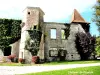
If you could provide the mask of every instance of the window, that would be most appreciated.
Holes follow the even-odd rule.
[[[49,56],[54,57],[54,56],[58,56],[58,52],[57,48],[50,48],[49,52]]]
[[[62,29],[61,32],[61,39],[66,39],[65,30],[66,29]]]
[[[67,52],[67,51],[63,49],[59,49],[59,56],[66,56]]]
[[[30,15],[30,12],[28,12],[28,15]]]
[[[36,29],[36,26],[34,26],[34,29]]]
[[[53,57],[54,56],[58,56],[58,51],[56,50],[50,50],[49,53],[50,55],[49,56]]]
[[[51,39],[56,39],[56,29],[52,29],[50,30],[51,34]]]

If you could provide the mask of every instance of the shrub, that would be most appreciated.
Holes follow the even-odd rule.
[[[25,59],[21,58],[19,58],[19,62],[23,64],[25,63]]]
[[[33,56],[32,59],[32,63],[38,64],[40,59],[39,60],[39,56]]]
[[[9,55],[8,58],[9,59],[13,62],[14,62],[14,58],[17,56],[14,54],[13,55]]]
[[[78,52],[80,55],[82,60],[85,60],[90,59],[91,56],[94,55],[95,51],[95,43],[96,41],[95,36],[91,36],[89,32],[83,33],[84,32],[80,32],[76,34],[76,42],[75,40],[76,44],[76,47],[78,51]]]

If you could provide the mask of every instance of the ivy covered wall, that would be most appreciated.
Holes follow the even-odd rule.
[[[16,41],[20,38],[21,34],[21,27],[20,26],[21,20],[9,19],[0,19],[0,47],[3,51],[3,49],[8,47],[8,46]]]

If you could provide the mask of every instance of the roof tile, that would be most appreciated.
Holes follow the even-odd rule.
[[[74,13],[72,15],[71,23],[74,23],[72,22],[77,23],[89,23],[84,20],[84,19],[79,13],[76,9],[74,9]]]

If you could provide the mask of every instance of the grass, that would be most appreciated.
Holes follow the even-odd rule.
[[[15,63],[0,63],[0,66],[31,66],[31,64],[27,64]]]
[[[0,63],[0,66],[27,66],[40,65],[45,65],[43,66],[48,65],[56,65],[69,64],[83,64],[96,63],[100,63],[100,60],[90,60],[86,61],[63,61],[55,62],[51,62],[40,64],[26,64],[14,63]]]
[[[95,63],[100,63],[100,60],[86,60],[88,61],[84,60],[82,61],[65,61],[53,62],[44,63],[44,65],[54,65],[67,64],[82,64]]]
[[[93,66],[91,67],[76,68],[72,69],[58,70],[46,72],[41,72],[36,73],[24,74],[21,75],[99,75],[100,73],[100,66]]]

